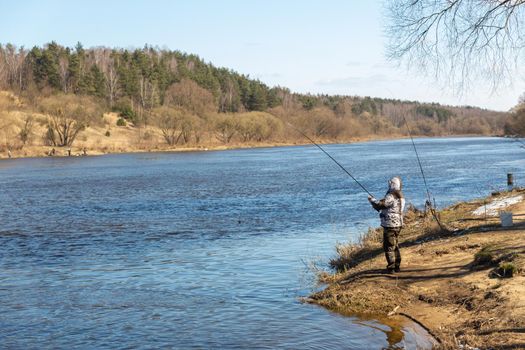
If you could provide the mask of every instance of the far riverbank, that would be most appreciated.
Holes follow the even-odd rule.
[[[133,153],[178,152],[195,152],[218,151],[238,149],[248,149],[299,146],[311,145],[308,141],[303,142],[295,141],[293,142],[269,142],[247,143],[235,143],[219,145],[217,144],[208,144],[171,147],[163,144],[151,145],[151,147],[123,145],[117,145],[109,146],[103,143],[91,143],[87,145],[84,143],[80,143],[71,147],[59,147],[39,145],[32,145],[21,148],[23,149],[0,152],[0,159],[33,158],[54,156],[55,157],[83,156],[85,148],[87,156],[96,156],[110,154]],[[375,136],[354,138],[341,140],[319,140],[319,145],[342,144],[347,144],[363,142],[384,141],[407,139],[409,137],[405,135],[390,135],[392,136],[379,137]],[[451,136],[435,136],[431,138],[497,137],[503,137],[498,135],[486,136],[488,135],[455,135]],[[413,139],[421,138],[424,136],[418,136]],[[53,156],[53,148],[55,151]]]

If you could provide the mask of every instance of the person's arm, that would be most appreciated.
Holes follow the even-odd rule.
[[[394,199],[392,195],[391,194],[387,194],[383,199],[379,200],[369,195],[368,199],[374,209],[378,211],[382,209],[385,209],[393,206],[394,204]]]

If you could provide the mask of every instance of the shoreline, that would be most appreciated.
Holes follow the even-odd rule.
[[[525,234],[525,189],[516,189],[510,192],[496,193],[487,198],[458,203],[441,210],[438,215],[449,231],[441,232],[431,217],[415,210],[408,212],[406,224],[401,234],[400,243],[402,258],[401,272],[391,275],[385,273],[385,263],[381,245],[382,230],[374,229],[361,239],[360,243],[338,247],[339,257],[332,260],[330,264],[339,271],[333,274],[320,274],[320,280],[328,285],[325,289],[302,300],[345,315],[366,315],[374,317],[405,317],[419,324],[438,342],[436,349],[478,348],[483,349],[502,348],[525,348],[525,251],[522,238]],[[496,212],[483,216],[474,213],[477,208],[489,208],[488,202],[498,203],[510,197],[519,198],[519,202],[510,205],[503,210],[511,210],[515,215],[513,227],[505,228],[501,226]],[[512,278],[508,274],[509,265],[513,267]]]
[[[163,147],[158,145],[148,148],[124,148],[114,149],[109,151],[100,149],[88,149],[87,156],[96,156],[116,154],[164,153],[204,152],[248,149],[290,147],[312,145],[312,142],[297,142],[246,143],[233,143],[230,145],[197,145],[185,147]],[[5,151],[0,153],[0,160],[11,159],[16,159],[66,157],[83,157],[82,152],[83,146],[75,146],[71,147],[71,156],[66,155],[68,147],[48,146],[39,146],[28,146],[19,150],[13,150],[11,158]],[[376,137],[361,137],[338,141],[328,140],[321,140],[317,143],[321,145],[337,145],[359,143],[382,141],[391,141],[409,139],[409,136],[403,135],[398,136]],[[505,137],[500,135],[475,135],[469,134],[467,135],[424,136],[414,136],[414,139],[429,138],[435,139],[448,138],[472,138],[481,137],[494,138]],[[57,154],[51,156],[47,154],[53,149],[57,150]]]

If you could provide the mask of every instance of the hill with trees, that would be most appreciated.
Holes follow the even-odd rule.
[[[514,130],[507,114],[468,106],[464,107],[445,106],[440,104],[367,97],[318,95],[295,93],[284,87],[270,87],[258,80],[226,68],[217,67],[195,55],[147,46],[134,50],[97,47],[86,49],[79,43],[73,49],[52,42],[42,47],[34,47],[28,50],[10,44],[0,45],[0,90],[5,91],[0,100],[0,121],[3,125],[0,148],[13,150],[33,146],[96,148],[103,152],[181,147],[227,147],[247,145],[301,143],[306,142],[288,123],[302,130],[321,142],[345,142],[360,139],[406,136],[406,118],[414,135],[427,136],[462,135],[493,135]],[[130,138],[123,142],[124,134]]]

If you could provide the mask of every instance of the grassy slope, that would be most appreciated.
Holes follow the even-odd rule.
[[[110,153],[160,151],[175,151],[220,150],[236,148],[265,147],[290,145],[307,144],[307,140],[297,134],[298,138],[285,141],[281,140],[271,140],[260,142],[245,142],[233,141],[227,144],[219,142],[212,131],[205,132],[200,143],[196,144],[192,142],[184,145],[180,144],[172,146],[167,145],[159,128],[151,125],[144,127],[134,127],[133,125],[117,126],[118,115],[114,113],[105,113],[102,122],[97,125],[91,125],[79,134],[74,143],[72,149],[72,155],[81,154],[84,147],[87,149],[88,155],[96,155]],[[46,131],[47,116],[26,109],[16,96],[8,92],[0,91],[0,158],[8,158],[7,144],[10,145],[12,157],[36,157],[45,156],[55,147],[57,157],[67,155],[67,147],[62,148],[49,146],[44,143],[43,136]],[[23,146],[17,136],[24,125],[25,119],[29,116],[33,116],[34,122],[30,142]],[[340,139],[336,142],[347,142],[362,141],[372,139],[380,139],[380,137],[370,136]],[[330,142],[335,140],[316,140],[320,142]],[[387,138],[403,137],[394,135]],[[105,136],[108,131],[110,136]],[[263,114],[265,112],[253,112]]]
[[[146,127],[135,127],[131,125],[117,126],[118,115],[114,113],[105,113],[101,123],[87,127],[84,131],[80,132],[73,145],[72,150],[73,155],[81,154],[85,146],[89,155],[94,155],[110,153],[156,151],[186,151],[212,149],[223,149],[245,147],[260,147],[278,145],[282,144],[277,142],[239,143],[233,142],[225,145],[217,141],[211,132],[204,135],[203,141],[198,144],[192,143],[182,145],[168,146],[164,140],[160,129],[151,125]],[[55,147],[57,156],[65,156],[67,152],[67,147],[62,148],[49,146],[44,143],[43,136],[46,131],[47,117],[41,114],[26,110],[20,101],[10,93],[0,91],[0,158],[7,158],[7,144],[11,144],[11,152],[13,157],[35,157],[47,155],[51,149]],[[28,116],[32,116],[34,121],[30,142],[23,146],[17,136],[24,125],[25,120]],[[105,136],[108,131],[110,136]]]

